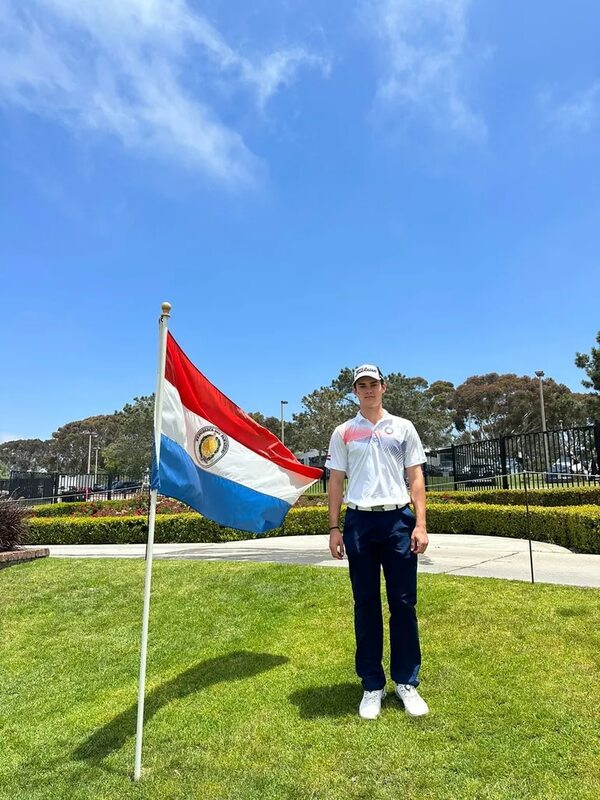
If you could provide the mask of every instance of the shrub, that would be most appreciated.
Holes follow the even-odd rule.
[[[304,507],[315,507],[327,505],[327,494],[323,492],[324,493],[306,493],[301,495],[296,502],[294,506],[295,508]]]
[[[466,504],[479,503],[499,505],[513,505],[520,506],[525,505],[525,490],[484,489],[475,491],[451,491],[441,492],[431,491],[427,493],[428,503],[455,503]],[[575,506],[591,504],[600,504],[600,486],[581,486],[577,487],[559,487],[552,489],[529,489],[528,494],[528,501],[530,506],[541,506],[545,507],[560,506]]]
[[[2,498],[0,501],[0,551],[7,551],[16,549],[26,542],[28,535],[28,509],[22,502],[9,498]]]
[[[145,543],[147,536],[147,521],[143,516],[90,518],[83,517],[35,518],[31,520],[30,542],[38,544]],[[428,528],[434,533],[483,534],[527,539],[526,511],[524,507],[481,504],[448,504],[432,504],[428,511]],[[600,553],[600,507],[589,505],[576,507],[531,507],[530,512],[531,539],[554,543],[589,553]],[[218,542],[256,538],[254,535],[222,527],[194,513],[157,516],[155,535],[155,542]],[[284,527],[270,532],[269,536],[315,534],[327,534],[328,528],[327,510],[321,507],[290,510]]]
[[[431,504],[427,511],[428,527],[432,532],[440,533],[482,534],[527,539],[527,520],[525,507],[482,504],[456,504]],[[553,543],[588,553],[600,553],[600,507],[592,505],[587,506],[545,507],[530,507],[529,522],[531,538],[536,541]]]
[[[60,544],[112,544],[145,543],[147,539],[147,518],[142,516],[90,517],[72,517],[45,517],[33,518],[30,522],[31,530],[30,539],[33,543]],[[224,528],[194,513],[156,516],[155,542],[218,542],[251,538],[251,534]]]
[[[78,516],[94,517],[105,516],[147,516],[149,506],[149,499],[147,494],[139,494],[127,499],[48,504],[35,506],[30,509],[31,516],[38,517],[55,517]],[[165,497],[159,497],[157,505],[157,514],[164,514],[185,513],[190,509],[184,503]]]

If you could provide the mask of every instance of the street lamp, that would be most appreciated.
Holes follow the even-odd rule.
[[[97,483],[98,467],[98,455],[100,448],[100,447],[96,445],[94,449],[95,451],[95,460],[94,479],[94,483]]]
[[[87,472],[88,476],[91,472],[91,466],[92,444],[92,438],[97,436],[97,433],[85,430],[81,433],[88,435],[89,438],[88,443],[88,451]]]
[[[546,464],[547,470],[550,471],[550,463],[548,447],[547,430],[546,423],[544,399],[543,388],[543,383],[544,371],[540,370],[534,372],[539,381],[540,404],[541,416],[544,445]]]
[[[285,444],[285,433],[284,410],[284,405],[288,404],[288,400],[280,400],[280,408],[281,430],[281,438],[282,444]]]

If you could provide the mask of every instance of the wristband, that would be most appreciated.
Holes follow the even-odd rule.
[[[329,530],[330,532],[335,529],[338,529],[339,531],[339,526],[337,525],[335,526],[333,526],[329,528]]]

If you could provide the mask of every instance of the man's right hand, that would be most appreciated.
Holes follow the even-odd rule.
[[[342,535],[338,528],[330,531],[329,544],[330,553],[334,559],[342,560],[344,557],[344,545]]]

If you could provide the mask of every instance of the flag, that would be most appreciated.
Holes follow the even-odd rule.
[[[263,533],[280,526],[290,508],[304,491],[321,476],[322,470],[303,465],[272,433],[257,423],[216,388],[190,361],[171,335],[167,332],[167,341],[158,469],[154,458],[151,488],[184,502],[206,517],[224,526],[255,533]]]

